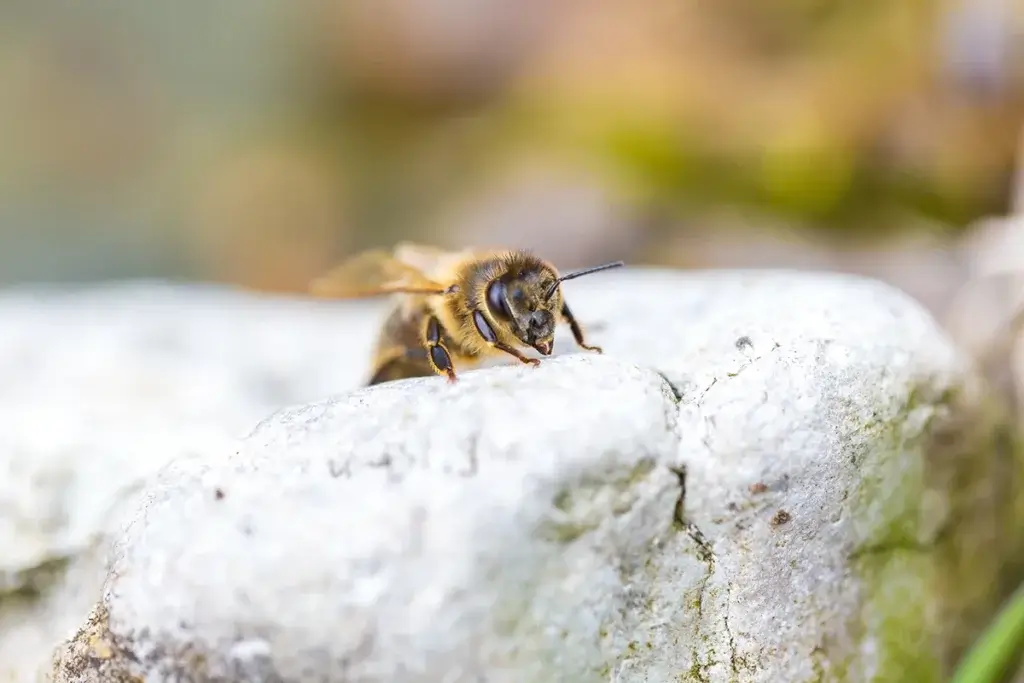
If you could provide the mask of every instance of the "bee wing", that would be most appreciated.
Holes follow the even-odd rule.
[[[431,279],[443,281],[447,279],[458,264],[473,256],[474,252],[469,250],[457,251],[451,251],[432,246],[409,242],[402,242],[395,246],[394,254],[396,259],[418,270]]]
[[[366,297],[389,293],[443,293],[446,287],[424,274],[421,269],[396,258],[393,254],[383,250],[371,250],[356,255],[315,280],[310,284],[310,291],[317,296],[342,299]]]

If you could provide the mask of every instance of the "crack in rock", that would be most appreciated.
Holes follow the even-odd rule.
[[[741,374],[745,370],[755,363],[759,361],[780,348],[779,342],[774,342],[771,348],[767,353],[748,359],[746,363],[739,367],[736,371],[727,373],[727,378],[733,378]],[[743,337],[740,341],[745,338],[749,344],[749,338]],[[749,348],[753,348],[752,342]],[[738,348],[741,348],[738,344]]]
[[[782,346],[777,342],[773,342],[772,346],[769,351],[753,358],[749,358],[738,368],[734,371],[730,371],[726,372],[726,378],[731,379],[737,377],[746,369],[777,351]],[[718,384],[719,376],[714,376],[708,386],[703,389],[694,402],[694,405],[699,408],[702,404],[704,399],[711,389]],[[752,343],[748,337],[742,337],[737,342],[737,349],[749,348],[753,348]],[[673,383],[668,383],[678,392]]]
[[[685,504],[687,472],[685,466],[671,469],[679,479],[680,493],[676,501],[673,517],[673,525],[686,533],[696,546],[696,556],[705,566],[706,570],[699,584],[696,605],[698,625],[699,629],[704,617],[703,605],[708,585],[715,573],[717,565],[717,559],[711,544],[696,523],[687,519],[685,515]],[[732,587],[727,581],[725,585],[725,610],[722,618],[725,635],[728,641],[730,653],[729,662],[731,671],[734,675],[738,674],[737,658],[735,638],[729,625],[728,609],[731,603]],[[704,669],[712,665],[710,661],[702,665],[699,659],[699,653],[695,646],[692,653],[694,665],[691,672],[699,681],[708,681]]]
[[[673,510],[673,527],[686,533],[695,546],[697,559],[705,565],[705,572],[699,583],[696,605],[698,633],[704,621],[704,602],[710,581],[714,577],[717,566],[717,558],[710,542],[696,523],[688,519],[685,512],[685,505],[687,490],[687,469],[685,464],[669,468],[678,479],[679,491]],[[722,618],[722,630],[729,648],[729,667],[733,677],[739,674],[736,640],[729,623],[729,610],[732,600],[732,585],[726,580],[724,591],[725,603]],[[709,660],[701,663],[699,650],[695,645],[692,651],[693,665],[689,673],[703,683],[709,682],[708,669],[717,662],[712,650],[708,652]],[[654,369],[667,386],[680,413],[684,400],[684,392],[661,371]],[[749,359],[735,371],[726,373],[728,379],[734,378],[752,365],[780,348],[780,344],[775,341],[767,353]],[[699,394],[693,404],[699,409],[708,393],[720,382],[717,376]],[[754,349],[749,337],[744,336],[737,341],[736,346],[741,351],[747,348]],[[704,420],[714,426],[714,416],[709,416]],[[700,640],[700,635],[696,632],[695,639]]]
[[[714,377],[711,382],[700,394],[695,402],[696,407],[700,407],[702,404],[704,399],[707,394],[718,382],[718,378]]]
[[[677,476],[679,484],[679,495],[674,506],[673,517],[673,526],[679,530],[684,531],[695,545],[697,558],[705,565],[706,570],[698,586],[698,597],[696,602],[698,631],[704,619],[703,605],[708,586],[716,571],[717,559],[712,546],[703,532],[697,524],[687,518],[685,512],[685,502],[687,490],[687,470],[685,465],[669,468]],[[722,620],[723,630],[729,646],[729,665],[733,676],[738,675],[739,671],[735,637],[729,624],[729,610],[732,600],[732,585],[726,580],[725,587],[725,602]],[[701,663],[699,650],[695,646],[692,652],[693,662],[691,673],[698,681],[704,682],[708,681],[706,669],[713,665],[713,661]]]
[[[666,374],[656,369],[652,369],[656,374],[662,378],[670,393],[674,398],[674,402],[677,404],[681,403],[683,399],[683,392],[670,380]]]
[[[735,638],[729,626],[729,611],[731,604],[732,587],[730,582],[726,581],[725,586],[726,599],[723,614],[723,626],[729,643],[730,655],[730,665],[733,676],[738,674]]]

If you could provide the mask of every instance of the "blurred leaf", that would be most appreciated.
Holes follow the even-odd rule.
[[[960,664],[951,683],[1001,683],[1013,674],[1012,667],[1021,662],[1021,658],[1024,653],[1024,583],[1017,590],[1015,594]]]

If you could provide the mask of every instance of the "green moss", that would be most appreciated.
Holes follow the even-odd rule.
[[[1021,574],[1009,558],[1021,557],[1021,543],[1015,532],[1022,520],[1013,503],[1019,499],[1024,464],[1019,447],[998,444],[999,426],[1006,418],[990,406],[970,407],[953,391],[943,395],[948,414],[938,413],[919,435],[905,435],[906,417],[923,403],[921,392],[911,392],[899,416],[867,425],[872,441],[886,445],[873,453],[873,462],[857,462],[864,472],[859,489],[851,493],[851,512],[864,539],[851,555],[851,565],[865,592],[859,618],[849,627],[856,640],[871,642],[876,661],[852,663],[864,674],[875,670],[875,680],[946,681],[960,654]],[[924,504],[932,493],[948,503],[942,513],[930,513]],[[1001,495],[993,494],[1003,483],[1009,488]],[[845,680],[843,676],[830,676],[829,680]],[[939,520],[927,514],[943,514]]]
[[[704,675],[702,668],[697,660],[696,653],[694,653],[694,660],[688,673],[690,681],[695,681],[700,683],[704,683],[708,680]]]
[[[937,599],[934,590],[933,574],[936,570],[934,561],[928,556],[913,550],[895,549],[888,553],[863,556],[855,563],[855,569],[870,592],[862,613],[864,631],[877,645],[877,681],[914,681],[918,683],[937,683],[945,679],[936,647],[934,621],[928,618],[930,605]]]
[[[824,683],[825,679],[825,668],[821,661],[819,654],[821,650],[817,649],[812,653],[812,665],[814,676],[808,683]]]

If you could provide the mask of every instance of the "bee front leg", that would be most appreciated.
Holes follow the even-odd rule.
[[[567,304],[563,303],[561,311],[561,316],[569,325],[577,345],[584,349],[598,353],[603,353],[602,347],[586,345],[583,332],[581,327],[571,312]]]
[[[531,365],[538,366],[541,362],[539,359],[526,356],[514,348],[501,343],[496,343],[492,346],[497,349],[509,354],[515,357],[523,363]]]
[[[509,354],[515,357],[523,363],[538,366],[540,363],[539,359],[527,357],[516,349],[498,341],[497,336],[480,311],[473,312],[473,321],[477,331],[484,340],[494,348]]]
[[[446,374],[449,382],[453,383],[457,379],[450,354],[442,341],[442,328],[436,317],[430,316],[427,321],[425,328],[424,340],[427,353],[431,366],[437,374]]]

